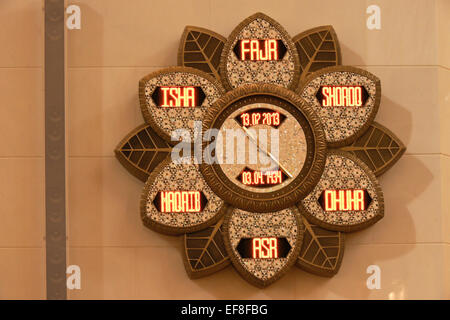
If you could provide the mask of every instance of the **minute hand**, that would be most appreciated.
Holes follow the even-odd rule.
[[[257,147],[260,150],[271,158],[290,178],[294,177],[292,175],[271,153],[260,146],[259,145],[257,141],[253,136],[249,130],[244,126],[240,127],[242,128],[249,138]]]

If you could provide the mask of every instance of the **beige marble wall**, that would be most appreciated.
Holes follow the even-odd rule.
[[[446,244],[445,255],[447,272],[445,277],[446,293],[446,297],[450,298],[450,214],[450,182],[450,90],[450,45],[449,41],[450,21],[450,1],[438,0],[436,7],[437,16],[438,66],[439,87],[438,96],[440,111],[441,147],[443,175],[442,176],[442,192],[443,196],[442,203],[442,207],[444,243]]]
[[[253,299],[260,298],[311,299],[375,299],[450,298],[450,131],[450,55],[448,38],[450,9],[448,0],[380,0],[308,1],[298,0],[272,1],[202,0],[178,1],[134,0],[132,5],[127,0],[68,0],[82,8],[82,29],[67,31],[67,43],[68,225],[68,263],[81,266],[81,290],[68,290],[69,299],[120,298],[206,298]],[[385,125],[400,137],[409,149],[397,165],[379,178],[387,200],[385,218],[371,228],[348,236],[344,260],[340,272],[331,279],[314,276],[295,268],[285,277],[262,291],[246,283],[231,267],[207,278],[191,281],[185,273],[181,257],[181,238],[161,235],[147,229],[141,224],[138,206],[142,183],[127,173],[114,157],[113,149],[125,134],[143,122],[138,105],[138,80],[149,72],[175,64],[179,39],[186,24],[208,28],[227,36],[240,21],[258,11],[266,13],[282,24],[292,36],[306,29],[332,23],[340,40],[344,64],[362,67],[380,77],[382,85],[382,102],[376,120]],[[37,0],[2,0],[0,4],[0,40],[5,50],[0,50],[0,93],[3,103],[0,109],[0,198],[0,298],[45,298],[44,151],[43,58],[43,23],[42,2]],[[381,7],[382,30],[367,30],[366,25],[366,7],[376,3]],[[369,290],[366,286],[366,267],[373,264],[381,267],[381,290]]]
[[[68,32],[69,120],[69,263],[81,265],[83,275],[82,290],[69,291],[70,298],[331,298],[396,299],[449,297],[449,273],[448,198],[443,193],[449,188],[450,172],[448,129],[449,118],[448,95],[448,23],[448,2],[402,0],[398,1],[301,1],[287,0],[283,2],[264,1],[135,1],[131,7],[123,0],[97,1],[77,1],[83,12],[82,30]],[[137,85],[142,75],[159,68],[175,64],[179,38],[185,25],[195,25],[205,27],[227,36],[240,21],[258,11],[266,13],[281,23],[292,36],[306,29],[332,23],[340,40],[344,64],[359,66],[381,77],[383,93],[380,111],[376,119],[397,134],[407,146],[407,154],[380,179],[386,198],[386,218],[367,230],[349,235],[344,261],[338,275],[331,279],[325,279],[294,269],[286,277],[265,290],[259,290],[249,285],[231,268],[204,279],[189,280],[181,263],[181,238],[161,236],[141,226],[138,211],[138,201],[142,183],[129,175],[113,157],[113,147],[129,130],[143,122],[138,108]],[[371,31],[366,28],[366,9],[371,3],[381,6],[382,29]],[[380,265],[382,273],[381,290],[368,290],[366,286],[366,267],[372,264]]]
[[[43,14],[41,1],[29,0],[20,1],[6,0],[0,2],[0,42],[2,46],[0,52],[0,95],[1,99],[0,112],[0,265],[0,299],[45,299],[45,245],[44,241],[45,229],[44,174],[44,128],[43,61]]]

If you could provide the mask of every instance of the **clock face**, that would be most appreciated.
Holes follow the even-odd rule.
[[[230,203],[239,208],[250,211],[267,212],[287,208],[298,200],[310,190],[309,183],[317,178],[316,170],[321,172],[323,163],[318,153],[324,144],[321,129],[315,124],[314,115],[309,113],[306,105],[292,94],[285,97],[273,91],[284,92],[285,89],[273,86],[265,86],[267,91],[244,94],[236,99],[235,93],[232,98],[219,101],[206,119],[204,129],[217,129],[216,152],[216,163],[203,165],[201,170],[206,170],[206,179],[214,190]]]
[[[266,193],[279,190],[292,183],[299,174],[305,163],[308,148],[305,133],[309,129],[305,124],[305,120],[300,113],[292,110],[286,102],[272,96],[257,96],[242,99],[230,109],[238,108],[228,116],[222,124],[219,129],[223,139],[223,149],[224,161],[220,164],[220,168],[229,181],[238,187],[251,192]],[[288,139],[295,136],[295,139]],[[310,144],[309,149],[313,148]],[[296,114],[297,118],[292,113]]]

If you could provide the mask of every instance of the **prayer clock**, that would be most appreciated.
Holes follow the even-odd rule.
[[[381,102],[381,81],[368,71],[349,66],[342,66],[339,42],[332,26],[322,26],[305,31],[292,38],[278,22],[261,13],[256,13],[241,22],[227,38],[204,28],[187,26],[182,36],[178,53],[178,66],[165,68],[144,76],[139,83],[140,106],[145,123],[132,131],[120,142],[116,150],[117,159],[134,175],[145,183],[141,197],[141,218],[145,226],[159,233],[183,236],[183,262],[191,279],[206,276],[232,265],[244,279],[259,287],[270,285],[287,273],[294,265],[308,272],[323,276],[332,276],[338,272],[343,258],[345,233],[368,228],[384,217],[384,197],[377,178],[397,162],[406,149],[400,140],[388,129],[374,121]],[[155,256],[155,263],[163,263]]]

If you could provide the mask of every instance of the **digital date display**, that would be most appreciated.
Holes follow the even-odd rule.
[[[325,86],[321,86],[317,92],[316,97],[318,101],[322,107],[360,107],[364,106],[369,96],[367,90],[362,86],[332,86],[329,85]]]
[[[286,116],[278,112],[274,111],[270,109],[260,108],[256,108],[251,110],[244,112],[236,116],[235,119],[241,126],[246,127],[250,127],[258,125],[265,125],[277,128],[281,125],[286,118]]]
[[[156,196],[153,202],[158,211],[164,213],[197,213],[203,211],[208,201],[202,191],[159,191]]]
[[[263,171],[257,170],[253,170],[247,167],[238,175],[237,180],[243,184],[247,186],[258,187],[271,187],[282,183],[289,178],[282,170],[269,170]]]
[[[271,259],[286,258],[289,253],[291,249],[291,245],[289,243],[286,238],[272,237],[256,237],[252,238],[244,238],[240,240],[236,248],[241,258],[246,259]]]
[[[239,60],[244,61],[277,61],[283,59],[287,51],[287,49],[282,40],[276,39],[243,39],[237,41],[235,46],[233,50]]]
[[[341,190],[324,190],[321,194],[318,200],[323,210],[327,212],[342,211],[362,211],[367,210],[372,200],[367,190],[363,189],[345,189]]]
[[[181,107],[198,107],[202,105],[205,98],[206,97],[201,87],[191,86],[157,86],[152,94],[152,98],[156,106],[164,108]]]

